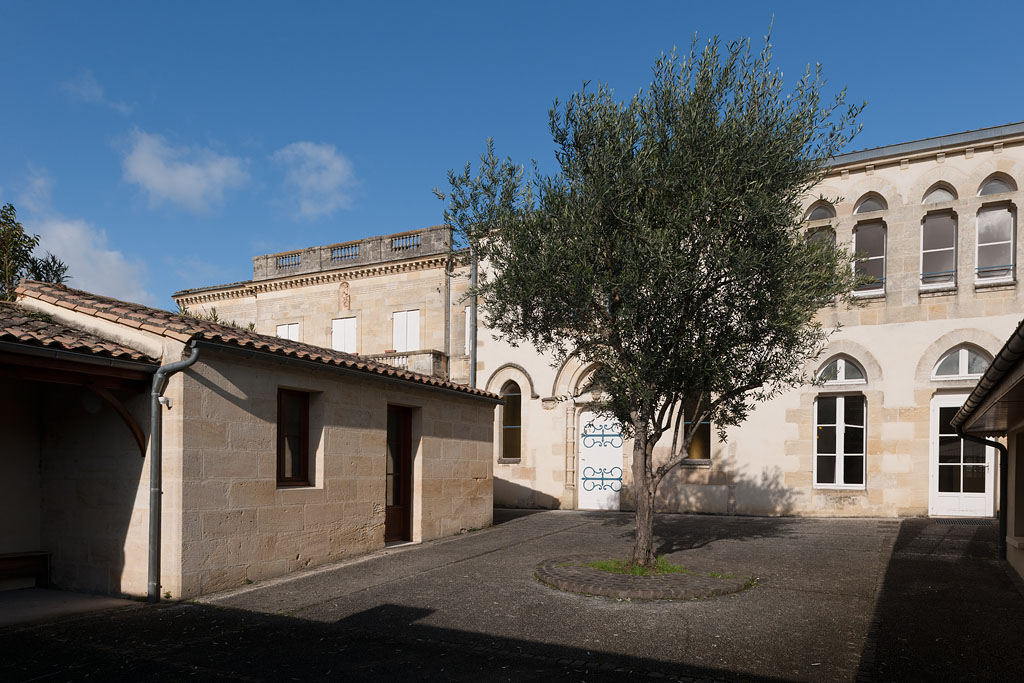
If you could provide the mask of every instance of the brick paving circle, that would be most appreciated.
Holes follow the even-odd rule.
[[[676,600],[706,598],[739,592],[752,585],[753,577],[723,571],[724,576],[712,576],[711,572],[693,569],[688,573],[680,573],[649,576],[635,576],[610,572],[586,566],[591,561],[609,559],[605,556],[587,555],[573,555],[543,561],[536,567],[535,576],[541,582],[562,590],[577,593],[624,599],[667,600]]]

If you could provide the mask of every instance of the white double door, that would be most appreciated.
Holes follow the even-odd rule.
[[[578,447],[579,461],[577,471],[578,510],[619,510],[623,470],[623,439],[621,427],[615,419],[598,415],[590,411],[583,411],[579,416]]]
[[[936,516],[988,517],[994,514],[995,449],[973,442],[960,439],[949,423],[967,398],[967,394],[937,395],[931,401],[930,438],[930,474],[929,515]]]

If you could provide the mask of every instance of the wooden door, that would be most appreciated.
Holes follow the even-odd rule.
[[[388,406],[386,474],[385,541],[411,540],[412,476],[411,409],[398,406]]]

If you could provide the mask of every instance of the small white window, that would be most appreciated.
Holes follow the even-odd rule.
[[[357,323],[355,317],[350,317],[332,320],[332,349],[354,354],[357,353]]]
[[[1010,207],[1005,205],[985,206],[978,212],[977,223],[977,257],[976,274],[978,280],[1011,280],[1014,275],[1014,217]]]
[[[825,365],[818,373],[818,379],[822,381],[826,384],[835,384],[866,383],[866,377],[864,371],[857,363],[850,359],[843,357],[838,357]]]
[[[471,316],[471,306],[465,306],[465,323],[464,354],[468,356],[471,354],[471,329],[472,325]]]
[[[393,343],[395,351],[400,352],[414,351],[420,349],[419,315],[420,311],[417,309],[405,311],[396,311],[393,315]]]
[[[865,485],[866,403],[863,394],[847,395],[819,396],[815,403],[814,487],[819,488],[863,489]]]
[[[276,332],[276,336],[293,341],[299,341],[299,323],[290,323],[288,324],[277,325]]]
[[[939,360],[934,369],[933,374],[934,379],[976,379],[982,375],[991,363],[987,355],[971,347],[963,346],[955,348],[948,352]]]
[[[855,264],[855,272],[872,278],[872,280],[860,286],[856,291],[861,293],[884,292],[886,267],[886,225],[879,220],[858,225],[854,231],[853,238],[853,247],[857,260]]]

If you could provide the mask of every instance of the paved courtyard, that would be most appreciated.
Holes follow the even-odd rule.
[[[249,586],[192,603],[131,607],[31,626],[0,628],[0,680],[382,680],[640,680],[801,681],[1014,680],[1024,667],[1016,642],[1024,628],[1024,596],[1020,583],[995,560],[995,526],[954,526],[931,520],[776,519],[673,515],[658,518],[658,552],[696,571],[756,575],[757,586],[733,595],[695,601],[649,602],[590,597],[555,590],[534,580],[533,568],[544,559],[575,553],[625,555],[630,547],[632,518],[630,514],[559,511],[528,514],[498,512],[496,527],[424,545],[396,547],[364,559]]]

